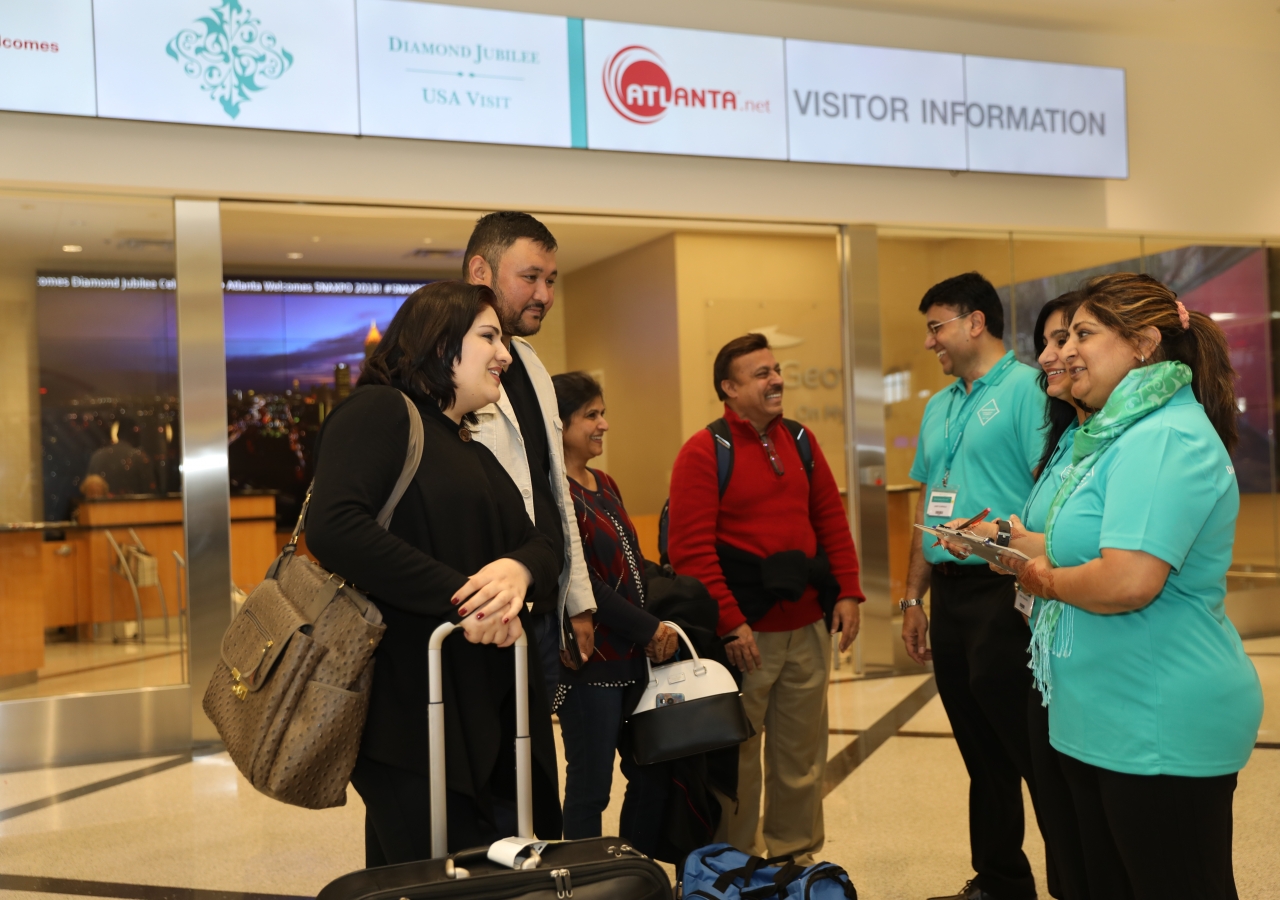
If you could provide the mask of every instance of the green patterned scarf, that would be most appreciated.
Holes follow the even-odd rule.
[[[1132,425],[1165,404],[1183,387],[1192,382],[1192,372],[1185,364],[1175,361],[1165,361],[1131,370],[1112,392],[1104,407],[1079,428],[1074,438],[1072,460],[1048,510],[1045,526],[1046,555],[1053,566],[1058,566],[1053,549],[1053,532],[1060,511],[1101,454]],[[1033,675],[1045,706],[1051,701],[1052,681],[1049,656],[1070,657],[1073,640],[1074,607],[1057,600],[1047,600],[1034,626],[1030,650]]]

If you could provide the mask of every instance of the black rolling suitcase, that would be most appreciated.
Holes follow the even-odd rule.
[[[444,898],[564,900],[672,900],[669,877],[659,865],[618,838],[541,842],[532,835],[532,784],[528,720],[527,641],[522,635],[515,647],[517,713],[516,742],[518,836],[484,847],[447,855],[447,824],[445,812],[445,770],[444,723],[441,678],[441,644],[455,626],[445,623],[433,633],[429,646],[429,687],[432,859],[363,870],[337,878],[322,890],[316,900],[440,900]]]

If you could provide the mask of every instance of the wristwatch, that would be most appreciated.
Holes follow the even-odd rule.
[[[999,547],[1008,547],[1010,543],[1012,525],[1010,520],[997,519],[996,523],[998,531],[995,542]]]
[[[909,599],[901,599],[898,604],[901,612],[905,612],[907,608],[915,606],[923,607],[923,600],[919,598],[913,598]]]

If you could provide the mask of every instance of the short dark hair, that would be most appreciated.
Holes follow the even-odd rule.
[[[581,371],[575,371],[554,375],[552,380],[557,399],[558,413],[562,423],[567,425],[574,414],[596,398],[603,398],[603,392],[600,384],[588,373]]]
[[[932,305],[944,305],[955,309],[959,315],[976,311],[984,312],[987,331],[997,339],[1003,339],[1004,321],[1003,305],[993,285],[977,271],[951,277],[934,285],[924,295],[919,306],[919,311],[924,314]]]
[[[731,371],[733,362],[740,357],[770,347],[767,336],[759,333],[750,333],[729,341],[718,351],[713,364],[713,377],[715,390],[718,398],[722,401],[729,399],[721,387],[722,381],[732,379]]]
[[[439,281],[424,286],[405,299],[362,369],[357,385],[377,384],[397,386],[413,396],[430,398],[444,411],[456,401],[453,367],[461,357],[463,340],[483,308],[488,305],[496,311],[496,298],[490,287],[458,281]],[[474,421],[469,414],[466,421]]]
[[[482,257],[496,276],[501,257],[518,239],[527,238],[550,252],[558,250],[558,245],[550,230],[533,216],[520,211],[499,211],[485,215],[478,219],[468,242],[463,259],[463,279],[469,277],[469,261],[477,255]]]

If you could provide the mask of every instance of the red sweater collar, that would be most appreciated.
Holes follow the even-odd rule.
[[[748,420],[735,413],[726,403],[724,407],[724,417],[731,427],[737,427],[747,429],[751,434],[756,435],[758,434],[754,425]],[[771,433],[781,422],[784,416],[780,415],[772,420],[766,427],[766,433]]]

